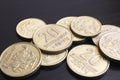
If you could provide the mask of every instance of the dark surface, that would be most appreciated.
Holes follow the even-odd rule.
[[[17,23],[23,19],[31,17],[41,18],[42,19],[47,23],[55,23],[61,18],[67,16],[77,16],[86,15],[95,17],[99,19],[102,23],[103,24],[111,24],[115,25],[120,26],[120,0],[0,0],[0,53],[7,47],[15,42],[26,41],[26,40],[21,38],[17,36],[16,31],[16,27]],[[60,64],[56,66],[52,67],[40,67],[40,69],[34,74],[30,76],[23,79],[24,78],[12,78],[8,77],[5,75],[0,71],[0,80],[42,80],[86,80],[86,78],[83,78],[70,71],[66,64],[66,61],[65,61]],[[120,80],[120,63],[113,62],[112,61],[109,69],[106,74],[98,78],[94,78],[97,80]],[[91,43],[90,39],[89,39],[84,42],[83,43]],[[81,44],[81,43],[74,43],[72,47]],[[91,80],[93,79],[88,79]]]

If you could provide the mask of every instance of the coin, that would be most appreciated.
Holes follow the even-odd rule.
[[[10,46],[3,51],[1,56],[0,65],[1,71],[7,75],[13,77],[22,77],[30,74],[34,72],[39,68],[41,61],[42,57],[41,59],[41,54],[40,50],[33,45],[29,43],[25,42],[18,42],[20,43],[16,43]]]
[[[63,61],[66,57],[68,53],[68,50],[66,50],[64,51],[59,53],[51,54],[42,52],[42,61],[41,65],[44,66],[51,66],[56,65]]]
[[[101,29],[101,25],[100,21],[95,18],[88,16],[82,16],[78,17],[72,21],[71,26],[71,30],[75,33],[80,36],[88,37],[92,37],[95,36],[100,33]]]
[[[92,38],[92,40],[95,44],[96,45],[98,46],[99,41],[102,36],[109,32],[116,31],[120,31],[120,28],[118,26],[112,25],[102,25],[101,32],[100,34]]]
[[[56,24],[62,25],[63,26],[69,29],[70,29],[71,23],[73,20],[77,18],[78,17],[72,16],[68,16],[70,17],[66,17],[59,19],[61,20],[58,20]]]
[[[72,35],[69,30],[59,25],[53,24],[48,24],[50,25],[46,25],[35,32],[33,37],[33,41],[35,44],[37,46],[41,49],[45,51],[52,52],[56,52],[64,50],[69,47],[70,47],[70,46],[72,43]]]
[[[24,38],[31,39],[32,38],[35,31],[41,27],[42,26],[47,24],[43,21],[43,20],[35,18],[28,18],[26,19],[25,19],[21,21],[17,24],[16,31],[18,34],[19,35]]]
[[[78,17],[72,16],[68,16],[70,17],[65,17],[59,20],[58,20],[56,24],[61,25],[62,25],[62,26],[67,28],[71,31],[70,26],[71,26],[71,22]],[[85,39],[83,38],[81,38],[73,34],[73,41],[81,41]],[[73,32],[71,32],[71,33],[72,33]]]
[[[114,60],[116,60],[120,61],[120,32],[110,32],[106,34],[101,37],[99,42],[99,46],[101,50],[105,55]]]
[[[86,45],[80,45],[71,49],[67,57],[67,63],[70,69],[77,74],[85,77],[96,77],[101,75],[105,73],[108,69],[110,64],[109,61],[108,61],[101,56],[99,52],[97,47],[92,45],[84,44]]]

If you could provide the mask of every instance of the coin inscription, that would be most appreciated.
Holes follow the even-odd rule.
[[[100,49],[102,50],[105,55],[115,60],[118,60],[119,62],[120,58],[120,40],[119,35],[120,37],[120,32],[112,32],[108,33],[101,37],[100,41],[99,42]]]
[[[71,69],[76,73],[83,76],[90,77],[95,77],[101,75],[106,72],[109,66],[109,62],[102,57],[99,53],[97,47],[96,47],[92,45],[81,45],[79,46],[78,46],[72,49],[69,53],[67,57],[67,63],[70,68]]]
[[[33,37],[33,40],[36,45],[41,49],[47,51],[55,52],[63,50],[67,48],[71,45],[72,41],[72,35],[69,30],[68,30],[65,28],[58,25],[52,24],[48,25],[47,24],[44,28],[40,28],[40,29],[36,31]]]
[[[72,21],[71,26],[71,30],[75,33],[81,36],[90,37],[94,36],[100,33],[101,28],[101,24],[100,21],[99,21],[96,19],[92,17],[88,16],[81,16],[79,17],[78,17]]]
[[[25,19],[18,23],[18,24],[16,28],[17,33],[22,37],[25,38],[32,38],[35,31],[41,27],[42,26],[47,24],[43,21],[43,20],[35,18],[27,18],[29,19]]]
[[[41,61],[41,57],[40,52],[37,48],[30,44],[21,42],[22,43],[17,43],[12,45],[6,49],[5,50],[2,54],[1,57],[1,64],[0,66],[2,71],[6,74],[13,77],[20,77],[30,74],[39,67],[39,65]]]

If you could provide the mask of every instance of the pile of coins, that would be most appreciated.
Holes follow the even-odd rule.
[[[35,18],[31,18],[25,19],[18,23],[16,30],[17,34],[22,37],[28,39],[32,39],[33,41],[29,43],[30,42],[20,42],[13,44],[4,50],[1,55],[0,60],[0,68],[3,73],[9,76],[14,77],[22,77],[30,74],[37,70],[40,66],[51,66],[59,64],[61,62],[66,59],[68,67],[75,73],[81,76],[88,77],[95,77],[99,76],[103,74],[108,70],[110,65],[110,61],[108,59],[104,58],[102,54],[106,55],[109,58],[115,60],[120,61],[120,37],[119,39],[120,33],[120,28],[116,26],[112,25],[102,25],[100,21],[97,19],[93,17],[87,16],[81,16],[77,17],[73,16],[68,16],[70,17],[65,17],[56,22],[56,24],[46,24],[43,20]],[[69,51],[68,50],[69,48],[72,44],[72,42],[81,41],[85,40],[87,37],[91,38],[95,45],[89,44],[84,44],[76,46]]]

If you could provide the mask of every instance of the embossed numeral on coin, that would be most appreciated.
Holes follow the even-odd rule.
[[[58,36],[56,35],[59,35],[59,32],[52,28],[48,28],[45,33],[41,33],[37,35],[40,36],[38,37],[43,36],[45,40],[45,42],[47,42],[51,39]]]
[[[78,74],[82,76],[89,77],[96,77],[100,75],[101,75],[106,72],[109,67],[109,61],[105,60],[100,54],[97,47],[92,45],[80,45],[76,47],[71,50],[70,51],[67,57],[67,63],[71,70]]]
[[[41,49],[45,51],[57,52],[60,51],[64,50],[70,46],[72,42],[72,35],[69,30],[59,25],[54,24],[50,24],[45,26],[43,27],[45,28],[41,28],[37,30],[34,34],[33,39],[34,43]]]

